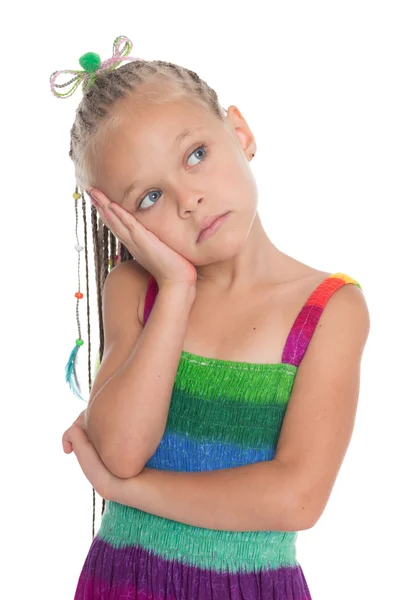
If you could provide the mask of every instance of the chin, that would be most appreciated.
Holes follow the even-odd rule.
[[[198,250],[198,254],[201,254],[201,258],[197,256],[192,263],[196,266],[201,266],[231,259],[238,255],[244,247],[248,236],[244,239],[239,237],[237,232],[232,231],[227,235],[221,235],[219,241],[210,239],[207,241],[215,243],[205,243],[203,247],[199,246]]]

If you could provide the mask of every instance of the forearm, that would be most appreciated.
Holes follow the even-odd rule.
[[[111,495],[110,499],[161,517],[181,522],[190,525],[212,529],[238,531],[272,530],[281,531],[296,531],[300,529],[299,504],[293,478],[288,470],[279,462],[272,460],[239,467],[205,472],[175,472],[144,468],[142,472],[134,478],[117,481]]]
[[[106,383],[89,404],[86,422],[88,435],[103,461],[110,471],[119,477],[130,477],[140,472],[147,461],[154,453],[161,439],[165,429],[173,386],[187,328],[187,323],[193,300],[192,290],[187,285],[178,285],[159,289],[158,295],[147,323],[135,347],[127,361]]]

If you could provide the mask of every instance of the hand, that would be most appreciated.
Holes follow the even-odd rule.
[[[109,201],[105,195],[98,188],[93,188],[88,192],[90,196],[94,193],[98,202],[98,211],[103,222],[122,243],[142,266],[155,277],[159,288],[166,283],[183,283],[191,285],[196,283],[197,277],[197,271],[194,265],[159,239],[156,235],[147,229],[127,211],[117,203]],[[113,208],[115,214],[108,209],[109,205]]]
[[[106,500],[110,500],[114,497],[113,492],[119,479],[115,476],[107,469],[90,440],[86,431],[84,418],[86,410],[83,410],[73,424],[64,433],[62,437],[62,441],[64,452],[68,454],[74,452],[83,471],[86,477],[92,486],[99,495]]]
[[[64,433],[62,437],[62,441],[63,449],[65,453],[69,454],[73,451],[73,447],[70,438],[72,433],[72,429],[77,427],[83,429],[86,434],[85,417],[87,408],[85,410],[81,412],[77,418],[73,423]]]

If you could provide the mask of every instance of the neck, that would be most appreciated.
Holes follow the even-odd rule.
[[[301,264],[282,252],[271,242],[264,229],[257,211],[249,234],[243,246],[235,256],[228,259],[197,267],[198,280],[197,287],[229,294],[239,294],[250,290],[260,284],[274,285],[290,278],[290,269],[293,273],[294,263]]]

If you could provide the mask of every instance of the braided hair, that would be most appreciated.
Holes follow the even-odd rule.
[[[88,360],[88,377],[89,391],[92,387],[90,353],[91,349],[90,338],[89,275],[88,270],[86,204],[84,190],[96,186],[96,166],[102,141],[110,130],[119,124],[120,118],[115,110],[117,102],[132,95],[145,83],[152,82],[152,93],[147,95],[148,102],[167,102],[178,98],[188,98],[203,105],[207,109],[212,111],[219,119],[223,120],[225,111],[221,106],[215,91],[193,71],[173,63],[159,60],[149,61],[141,59],[126,63],[117,69],[99,73],[77,107],[75,120],[71,128],[70,148],[69,155],[74,164],[77,185],[75,193],[80,189],[82,205],[85,246],[87,304]],[[91,209],[91,224],[97,295],[97,307],[99,323],[99,347],[95,375],[103,357],[104,345],[102,302],[103,286],[110,271],[117,264],[134,258],[129,251],[113,234],[101,220],[95,207],[89,202]],[[95,534],[95,491],[93,487],[93,505],[92,538]],[[105,509],[105,500],[102,498],[102,516]]]

